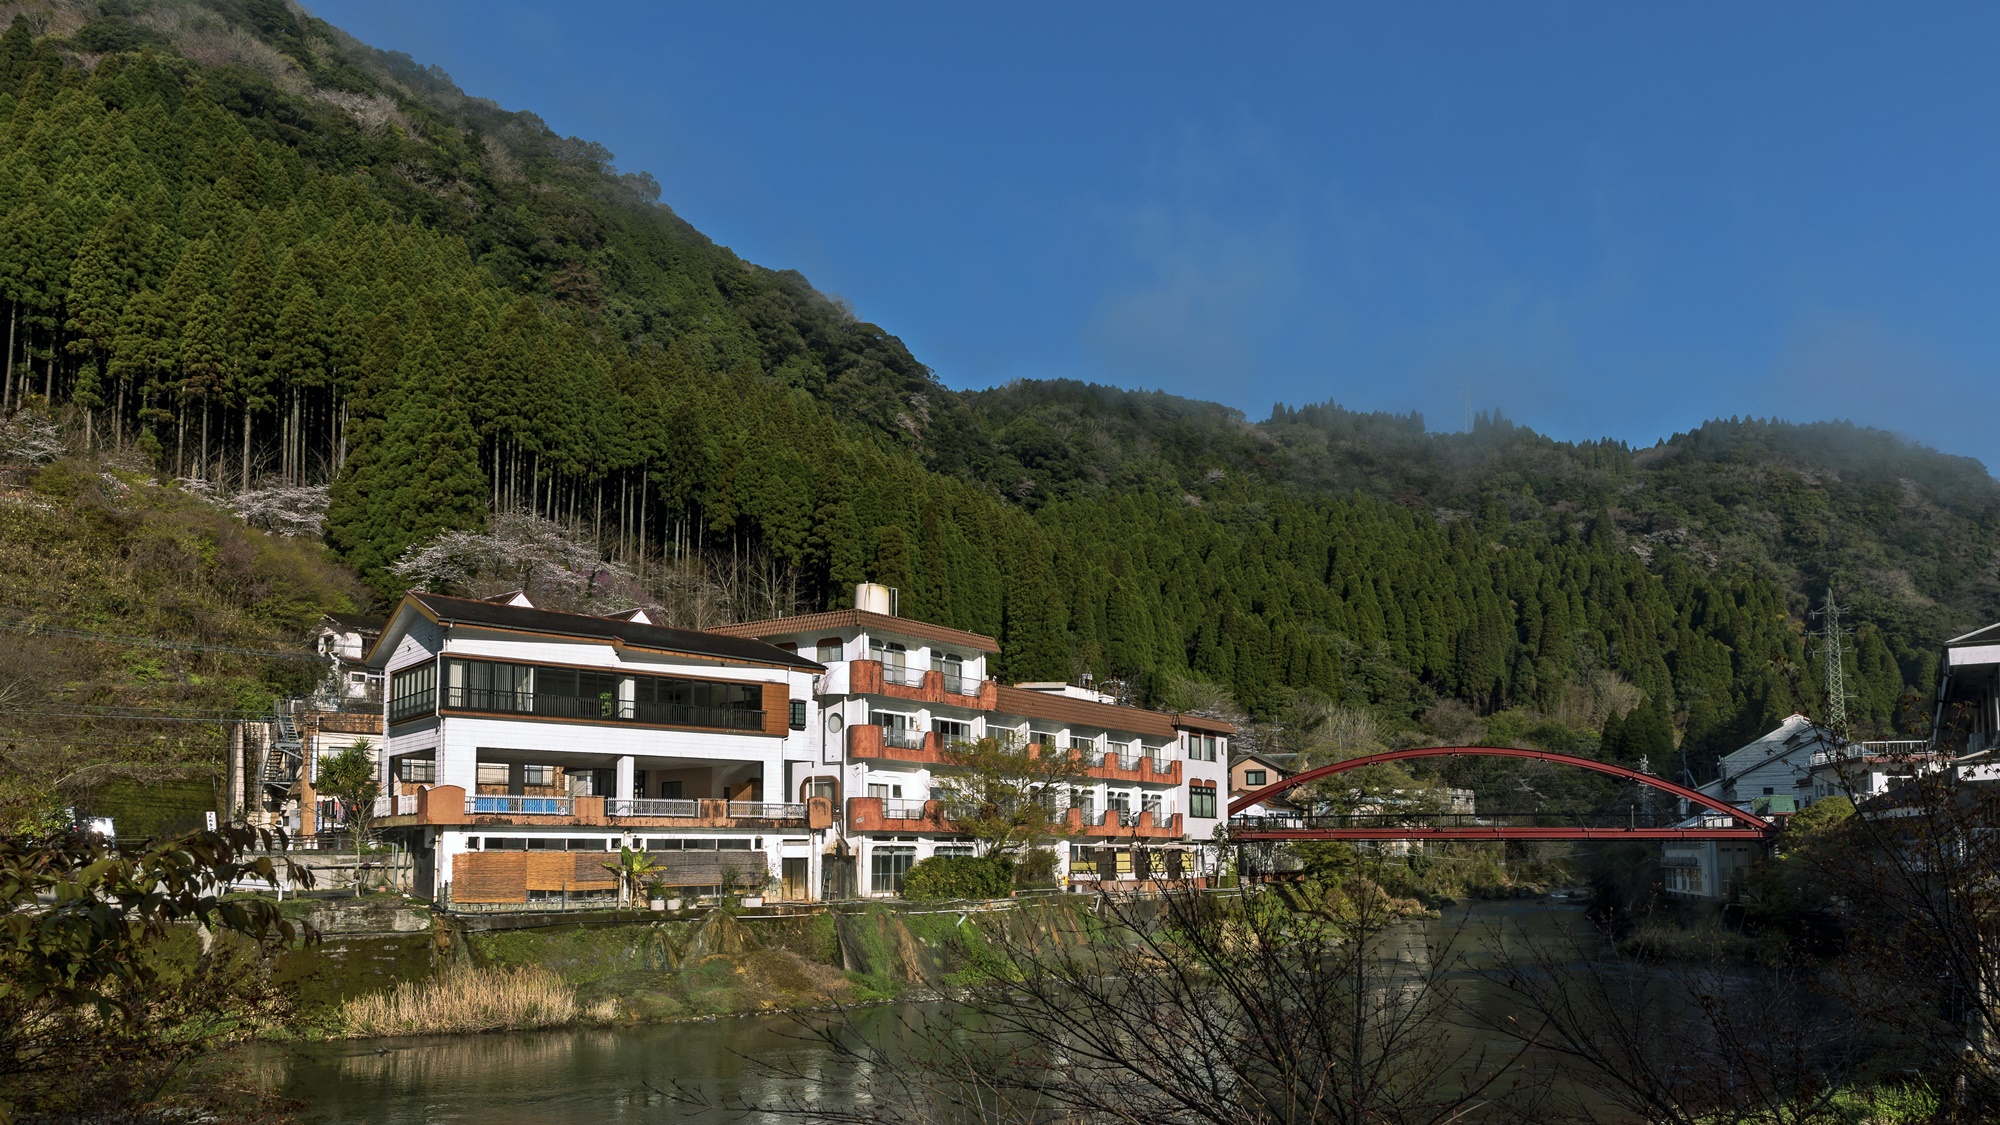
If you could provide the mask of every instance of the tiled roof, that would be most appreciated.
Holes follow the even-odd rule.
[[[871,632],[892,633],[911,636],[984,653],[1000,652],[998,641],[988,636],[916,620],[854,609],[845,609],[790,617],[718,626],[709,631],[725,635],[756,638],[858,628]]]
[[[1176,713],[1150,711],[1004,685],[996,685],[995,712],[1087,725],[1117,731],[1173,738],[1177,729],[1194,729],[1228,735],[1235,734],[1233,726],[1216,720]]]
[[[413,591],[406,598],[440,623],[484,627],[539,634],[614,641],[640,648],[735,662],[782,666],[818,672],[825,666],[757,640],[702,631],[680,629],[583,614],[566,613]]]

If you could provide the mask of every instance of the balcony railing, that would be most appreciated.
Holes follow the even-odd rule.
[[[1136,811],[1121,809],[1115,810],[1118,825],[1124,827],[1137,827],[1141,813]]]
[[[1080,809],[1081,823],[1086,826],[1095,826],[1105,824],[1106,810],[1101,810],[1089,808]]]
[[[806,806],[802,803],[779,803],[731,801],[727,803],[729,816],[737,818],[788,819],[803,819],[806,815]]]
[[[882,675],[886,683],[909,687],[922,687],[924,678],[924,668],[883,662]]]
[[[373,802],[373,810],[372,815],[376,818],[382,818],[394,815],[395,803],[395,797],[388,795],[383,795],[375,798]]]
[[[615,817],[681,817],[692,818],[699,815],[699,802],[694,799],[666,798],[634,798],[630,799],[611,799],[606,802],[608,815]]]
[[[529,714],[548,717],[602,720],[622,720],[665,725],[714,727],[741,730],[761,730],[765,721],[762,709],[713,707],[670,703],[621,701],[607,696],[566,696],[547,693],[475,688],[447,687],[446,707],[491,712]]]
[[[574,805],[570,797],[539,797],[508,795],[467,795],[466,811],[471,814],[551,815],[566,816],[571,814]]]
[[[925,732],[912,728],[900,728],[884,726],[882,737],[885,746],[907,749],[920,749],[924,746]]]
[[[926,802],[919,800],[882,799],[882,818],[896,820],[921,820],[924,816]]]
[[[766,713],[760,709],[719,708],[677,704],[641,703],[625,705],[635,712],[631,717],[641,722],[669,725],[702,726],[739,730],[762,730]]]

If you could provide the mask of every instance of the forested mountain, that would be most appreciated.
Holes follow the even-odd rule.
[[[67,0],[0,6],[0,279],[7,352],[0,408],[54,411],[85,444],[133,451],[165,475],[224,489],[331,484],[326,541],[385,597],[395,592],[394,560],[443,532],[481,528],[494,513],[536,513],[584,529],[616,560],[724,560],[764,577],[737,615],[837,604],[863,578],[902,587],[905,612],[1000,636],[1011,678],[1118,677],[1148,698],[1192,678],[1220,683],[1255,715],[1277,715],[1300,700],[1362,706],[1407,723],[1440,699],[1552,715],[1611,675],[1637,685],[1656,730],[1674,723],[1700,755],[1728,746],[1797,702],[1787,668],[1813,680],[1801,614],[1831,579],[1860,621],[1850,675],[1862,728],[1888,729],[1901,691],[1926,686],[1937,639],[1999,616],[2000,489],[1981,467],[1854,427],[1718,422],[1650,449],[1556,442],[1492,418],[1465,435],[1428,434],[1420,419],[1283,406],[1255,425],[1217,405],[1060,382],[951,393],[894,338],[786,273],[745,263],[674,216],[647,175],[619,173],[604,150],[462,93],[437,71],[366,47],[278,0]]]

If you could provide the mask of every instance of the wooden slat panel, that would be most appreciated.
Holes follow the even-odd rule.
[[[762,685],[762,708],[764,712],[764,733],[783,737],[789,729],[790,697],[788,684],[767,682]]]
[[[651,853],[658,863],[659,881],[668,886],[718,886],[722,884],[725,865],[733,873],[736,886],[760,890],[769,879],[769,862],[765,853],[757,851],[688,850]]]
[[[526,901],[528,852],[467,852],[454,858],[451,894],[455,901],[471,903],[522,903]]]

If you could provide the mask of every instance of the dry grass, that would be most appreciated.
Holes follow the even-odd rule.
[[[556,973],[540,966],[526,966],[510,970],[489,969],[459,970],[429,980],[399,984],[392,992],[354,998],[342,1009],[349,1035],[358,1037],[410,1034],[442,1034],[542,1028],[610,1018],[616,1005],[608,1003],[587,1011],[577,1000],[575,990]]]

